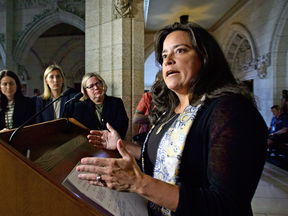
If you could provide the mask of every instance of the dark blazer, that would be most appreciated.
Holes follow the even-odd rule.
[[[87,127],[91,130],[97,130],[99,127],[107,130],[106,123],[108,122],[118,133],[124,140],[128,127],[129,119],[125,110],[124,105],[122,99],[110,96],[105,95],[103,109],[102,113],[103,125],[96,125],[100,123],[96,119],[95,109],[95,104],[89,98],[84,101],[80,101],[76,103],[74,111],[73,118],[80,122],[82,124]]]
[[[31,99],[27,97],[23,96],[19,101],[15,102],[15,105],[13,115],[13,128],[16,128],[23,124],[25,122],[35,114],[35,107]],[[1,110],[0,113],[0,129],[6,128],[5,127],[5,110]],[[32,119],[27,125],[31,124],[35,124],[35,119]]]
[[[72,117],[73,115],[75,101],[73,101],[66,105],[66,111],[64,114],[64,106],[66,102],[74,97],[78,92],[77,90],[70,88],[70,91],[68,95],[61,98],[60,114],[60,118],[67,117]],[[54,120],[54,114],[53,105],[51,105],[41,113],[40,114],[36,116],[36,123],[39,123]],[[51,103],[52,100],[51,99],[47,100],[42,99],[41,95],[40,97],[39,95],[36,100],[36,112],[38,112],[41,110],[50,103]]]

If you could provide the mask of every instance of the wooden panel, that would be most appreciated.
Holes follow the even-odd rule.
[[[63,144],[67,142],[77,136],[81,134],[85,137],[89,134],[89,129],[83,126],[80,126],[81,123],[75,124],[76,120],[70,119],[69,129],[69,133],[67,133],[67,124],[66,119],[60,119],[33,125],[27,126],[18,131],[15,135],[12,141],[11,146],[18,150],[21,154],[26,155],[27,148],[30,147],[31,151],[30,159],[33,161],[47,152],[53,150]],[[8,143],[10,137],[14,130],[10,130],[6,132],[0,133],[0,138]]]
[[[0,215],[23,215],[27,216],[36,215],[46,216],[55,215],[83,215],[87,216],[104,215],[105,211],[99,206],[95,209],[71,192],[61,184],[77,163],[84,157],[92,156],[105,157],[119,157],[118,152],[96,149],[88,142],[87,137],[90,130],[73,119],[70,119],[69,130],[67,134],[67,123],[65,118],[58,120],[24,127],[14,138],[10,147],[7,143],[14,130],[8,131],[0,134],[0,171],[1,175],[0,182]],[[28,145],[31,149],[31,156],[30,160],[25,157]],[[41,166],[37,166],[33,161],[41,162]],[[65,155],[66,149],[69,153]],[[46,172],[43,170],[50,170]]]
[[[34,164],[11,149],[9,150],[1,141],[0,148],[0,170],[1,174],[0,183],[0,209],[1,215],[26,215],[24,216],[39,215],[47,216],[56,215],[86,215],[90,216],[94,215],[102,215],[85,202],[78,198],[67,189],[59,183],[56,182],[40,170]]]

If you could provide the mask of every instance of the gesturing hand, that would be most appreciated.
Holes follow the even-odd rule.
[[[97,185],[104,186],[119,191],[123,191],[136,192],[137,188],[142,185],[141,184],[144,174],[142,173],[133,156],[129,154],[129,153],[123,144],[121,139],[117,141],[117,148],[122,158],[98,158],[94,157],[84,158],[80,162],[85,165],[79,165],[76,169],[80,172],[89,172],[87,173],[79,174],[78,177],[80,179],[87,180],[91,184],[96,184],[97,177],[101,175],[101,182]]]
[[[109,123],[106,124],[108,130],[100,131],[94,130],[90,131],[90,135],[87,136],[87,139],[88,137],[90,143],[91,143],[97,148],[104,148],[110,150],[116,150],[117,146],[117,141],[122,138],[119,135],[116,130],[114,130],[112,126],[111,127]]]

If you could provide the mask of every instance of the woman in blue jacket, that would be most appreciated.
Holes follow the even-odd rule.
[[[37,97],[36,102],[36,111],[38,112],[50,103],[61,95],[66,89],[66,85],[65,76],[63,72],[61,67],[57,65],[51,65],[47,67],[44,73],[43,81],[44,87],[44,92],[42,95]],[[70,104],[66,105],[67,109],[64,113],[65,103],[77,94],[77,92],[75,89],[70,89],[68,94],[62,97],[62,98],[46,109],[36,117],[36,123],[44,122],[68,116],[68,117],[72,117],[73,113],[74,104]]]
[[[129,120],[126,112],[124,106],[122,99],[106,95],[107,86],[103,78],[99,74],[95,73],[88,73],[83,77],[81,85],[81,89],[83,96],[80,101],[76,103],[73,117],[85,126],[92,130],[102,130],[106,129],[106,123],[108,123],[118,132],[122,139],[124,139],[128,128],[128,122]]]

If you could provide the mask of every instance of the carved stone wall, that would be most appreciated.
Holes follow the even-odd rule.
[[[60,64],[68,78],[67,81],[71,88],[76,80],[74,75],[80,67],[85,67],[85,43],[83,34],[75,38],[68,36],[56,37],[52,38],[48,36],[41,38],[42,34],[58,24],[69,25],[85,32],[85,0],[25,0],[27,1],[14,0],[8,1],[0,0],[0,65],[2,69],[6,68],[11,70],[18,74],[22,84],[27,85],[27,96],[32,96],[34,88],[39,88],[43,93],[43,73],[47,66],[54,63]],[[79,60],[81,63],[79,66]]]
[[[125,18],[132,18],[132,0],[114,0],[114,19]]]
[[[17,10],[21,10],[34,8],[38,8],[40,13],[33,15],[33,16],[32,20],[27,23],[26,24],[24,30],[20,31],[18,34],[18,39],[33,25],[35,24],[46,16],[53,13],[58,9],[71,13],[75,15],[84,20],[85,20],[85,0],[67,0],[63,1],[51,0],[30,0],[26,1],[18,0],[14,0],[14,9]]]
[[[262,56],[256,56],[254,51],[254,56],[252,50],[252,45],[254,42],[249,39],[243,34],[237,33],[231,41],[232,41],[228,50],[227,54],[226,54],[228,62],[233,73],[236,78],[242,80],[253,79],[257,74],[260,79],[266,78],[267,74],[267,69],[270,65],[270,55],[269,53]]]
[[[249,42],[244,35],[237,34],[232,42],[232,43],[228,52],[228,60],[232,69],[232,71],[236,74],[254,70],[254,65],[252,53],[251,48]]]
[[[286,0],[273,0],[267,1],[255,0],[251,0],[221,26],[213,32],[214,37],[218,40],[222,47],[225,55],[230,62],[231,68],[236,78],[240,80],[248,80],[253,81],[253,93],[256,100],[259,110],[268,125],[270,123],[272,115],[270,107],[276,104],[280,104],[281,91],[288,88],[288,68],[287,64],[288,48],[287,44],[288,14],[288,4]],[[245,40],[249,42],[250,48],[244,45],[247,49],[241,47],[240,42],[248,44]],[[238,42],[235,47],[233,42]],[[242,37],[237,40],[234,37]]]

